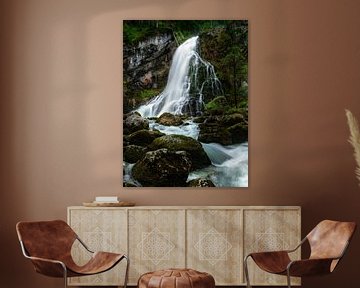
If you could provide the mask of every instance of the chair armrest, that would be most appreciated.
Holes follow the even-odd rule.
[[[294,252],[299,248],[307,241],[307,237],[303,238],[299,244],[294,248],[293,249],[285,250],[286,252],[290,253]]]
[[[278,251],[271,251],[257,252],[253,252],[248,254],[247,257],[253,257],[253,258],[261,255],[262,256],[269,257],[273,256],[288,255],[288,251],[286,250],[280,250]]]
[[[29,259],[30,259],[34,266],[36,272],[37,272],[41,274],[53,277],[66,277],[67,271],[66,265],[61,261],[57,260],[43,258],[30,256],[24,256]]]
[[[67,272],[67,269],[65,264],[61,261],[53,259],[48,259],[39,257],[31,256],[28,254],[22,241],[20,241],[22,252],[25,258],[30,259],[33,264],[35,269],[38,273],[53,277],[62,277],[66,276]]]
[[[55,264],[60,264],[62,266],[64,265],[66,267],[64,263],[62,261],[51,259],[44,258],[31,256],[27,256],[25,257],[33,261],[47,262]]]
[[[294,252],[299,248],[306,242],[307,238],[306,237],[301,240],[301,241],[295,248],[291,249],[283,250],[273,251],[257,252],[253,252],[248,254],[245,258],[245,259],[252,255],[253,254],[259,253],[264,254],[268,254],[270,255],[275,253],[277,254],[281,253],[280,254],[286,253],[286,254]]]
[[[287,266],[287,270],[290,276],[297,276],[297,277],[317,275],[326,274],[332,273],[332,269],[331,269],[333,261],[338,261],[339,258],[319,258],[317,259],[307,259],[291,261]]]
[[[87,251],[91,253],[96,253],[88,247],[79,237],[80,236],[76,235],[76,238]]]

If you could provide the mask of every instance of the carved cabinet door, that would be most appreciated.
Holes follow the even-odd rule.
[[[242,210],[232,210],[218,209],[214,210],[208,209],[202,210],[187,210],[187,266],[200,271],[204,271],[213,275],[215,279],[216,285],[238,285],[243,282],[242,267],[243,252],[242,251],[243,244],[242,243]]]
[[[130,283],[136,284],[140,275],[146,272],[169,268],[185,268],[185,210],[173,209],[135,209],[129,211],[129,256],[131,260],[131,266],[129,280]]]
[[[270,251],[279,250],[285,250],[295,248],[300,242],[301,235],[300,226],[300,209],[265,209],[246,209],[244,212],[244,254],[246,255],[252,252]],[[249,260],[249,271],[250,283],[254,285],[287,285],[286,277],[273,274],[267,273],[262,270],[251,260]],[[301,255],[301,251],[300,249],[291,255],[295,259],[300,259]],[[300,285],[301,283],[300,278],[293,278],[291,281],[293,285]]]
[[[127,214],[125,209],[103,209],[92,208],[90,209],[69,209],[68,216],[68,221],[70,225],[88,247],[94,251],[103,251],[119,253],[123,253],[127,251]],[[79,277],[73,277],[68,279],[69,285],[90,285],[88,286],[122,285],[124,278],[126,266],[126,261],[122,261],[116,266],[107,272],[91,276]],[[76,241],[72,248],[72,254],[75,261],[81,265],[86,263],[89,259],[89,253]]]

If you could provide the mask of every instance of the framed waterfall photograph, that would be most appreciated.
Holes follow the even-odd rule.
[[[123,20],[123,187],[248,187],[248,20]]]

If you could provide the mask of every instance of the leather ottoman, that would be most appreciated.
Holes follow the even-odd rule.
[[[212,275],[204,272],[200,272],[192,269],[165,269],[167,270],[162,270],[151,272],[146,273],[141,276],[138,281],[138,288],[215,288],[215,281]]]

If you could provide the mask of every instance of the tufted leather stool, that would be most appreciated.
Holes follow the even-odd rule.
[[[200,272],[195,270],[189,269],[168,269],[145,273],[141,275],[138,281],[138,288],[215,288],[215,281],[212,275],[204,272]]]

